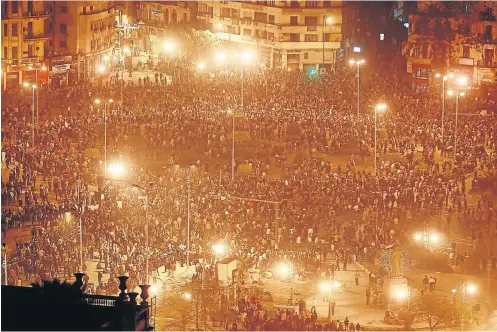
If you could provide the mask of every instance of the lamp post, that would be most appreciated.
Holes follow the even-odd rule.
[[[455,117],[455,121],[454,140],[454,159],[456,158],[457,150],[457,142],[458,122],[459,102],[459,98],[464,96],[465,94],[464,90],[463,92],[459,92],[455,93],[456,95],[456,102]],[[453,90],[449,90],[448,93],[449,97],[450,96],[454,95],[454,92]]]
[[[293,268],[291,264],[284,262],[280,262],[276,267],[276,273],[283,279],[290,278],[290,305],[293,305],[294,301],[293,300],[294,296],[293,281],[294,273]]]
[[[29,70],[35,70],[35,83],[37,86],[38,82],[38,72],[39,70],[44,71],[48,70],[46,69],[48,68],[44,65],[40,66],[42,67],[35,67],[35,68],[31,66],[28,67]],[[36,96],[36,122],[38,125],[39,121],[39,92],[37,89]]]
[[[188,165],[187,168],[187,258],[187,268],[189,268],[190,264],[190,236],[191,214],[190,210],[191,200],[191,168],[196,166],[192,165]],[[179,164],[177,164],[175,168],[180,168]]]
[[[448,80],[454,77],[455,76],[451,73],[447,75],[442,75],[437,73],[435,76],[438,78],[442,77],[442,115],[441,120],[442,140],[442,144],[444,141],[444,126],[445,108],[445,85]]]
[[[323,17],[323,23],[322,42],[322,66],[324,69],[325,63],[325,33],[326,25],[328,24],[332,24],[333,21],[331,17]]]
[[[146,269],[145,267],[146,273],[146,283],[148,286],[149,282],[149,257],[150,253],[149,246],[149,237],[148,216],[148,201],[149,191],[153,184],[154,183],[150,183],[148,189],[138,185],[134,184],[133,183],[132,187],[139,189],[143,191],[145,195],[145,229],[146,251]]]
[[[380,111],[384,111],[387,107],[387,105],[383,103],[380,103],[375,106],[374,115],[374,173],[376,176],[377,172],[377,113]]]
[[[461,293],[461,317],[460,326],[460,330],[461,332],[463,328],[464,316],[464,302],[468,293],[469,294],[471,295],[476,293],[477,289],[476,285],[469,283],[468,284],[466,280],[464,280],[461,285],[460,287]],[[456,289],[452,289],[453,293],[455,293]]]
[[[107,174],[107,104],[113,102],[113,99],[110,99],[106,102],[104,102],[104,115],[103,113],[104,121],[104,176],[108,175]],[[101,99],[96,99],[95,102],[98,106],[101,102]]]
[[[366,60],[362,59],[360,60],[350,60],[349,63],[351,65],[356,65],[357,67],[357,115],[359,118],[360,110],[360,65],[364,64]]]
[[[8,273],[7,264],[7,245],[6,243],[2,243],[2,247],[4,252],[4,275],[5,285],[8,285],[8,276],[7,271]]]
[[[332,303],[331,299],[332,291],[333,288],[337,288],[341,285],[338,281],[334,280],[335,281],[327,280],[321,284],[321,289],[323,293],[327,296],[328,304],[328,312],[327,321],[330,322],[331,320]]]
[[[37,85],[35,84],[29,84],[28,82],[24,82],[23,85],[25,87],[31,87],[32,91],[32,103],[31,107],[32,113],[32,148],[34,148],[35,142],[35,103],[34,92],[37,87]]]

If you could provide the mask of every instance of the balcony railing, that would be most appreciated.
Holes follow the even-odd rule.
[[[87,304],[95,306],[111,307],[115,307],[118,297],[114,296],[98,295],[84,295],[84,302]]]
[[[477,66],[481,68],[497,68],[497,62],[489,61],[480,60],[477,62]]]
[[[35,34],[29,33],[25,36],[25,40],[35,40],[46,39],[50,38],[45,34],[43,33],[39,34]]]

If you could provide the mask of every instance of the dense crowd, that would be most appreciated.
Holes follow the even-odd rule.
[[[214,262],[217,258],[210,248],[221,241],[246,267],[267,271],[282,259],[293,263],[299,276],[320,275],[326,253],[334,253],[342,264],[358,260],[372,260],[379,247],[404,240],[413,229],[419,229],[428,216],[448,215],[446,224],[438,226],[449,233],[450,220],[457,214],[463,227],[472,229],[475,241],[483,240],[484,228],[496,220],[492,200],[483,198],[476,203],[468,202],[467,177],[475,187],[482,178],[496,178],[495,150],[497,141],[496,116],[459,116],[456,135],[454,106],[447,100],[444,134],[443,138],[440,117],[440,96],[433,92],[414,93],[410,87],[388,79],[373,70],[361,76],[361,114],[357,117],[354,93],[349,87],[353,79],[346,70],[318,79],[310,79],[299,73],[246,68],[242,109],[240,71],[224,70],[213,77],[191,72],[171,84],[158,76],[124,84],[123,105],[119,103],[121,85],[113,80],[96,86],[86,82],[57,89],[44,88],[40,93],[40,118],[32,147],[30,101],[22,90],[7,91],[2,97],[2,157],[10,175],[2,181],[2,228],[33,227],[31,242],[18,241],[9,271],[9,283],[14,283],[21,276],[28,280],[68,276],[80,269],[78,223],[82,219],[84,260],[99,259],[102,270],[112,276],[106,284],[99,273],[98,289],[111,294],[118,292],[115,276],[127,273],[133,286],[144,280],[148,232],[151,276],[157,276],[162,267],[172,276],[177,266]],[[103,149],[106,115],[108,163],[119,161],[127,166],[127,182],[104,178]],[[378,116],[377,174],[367,165],[374,143],[374,105],[379,101],[388,103],[387,112]],[[260,325],[289,329],[309,322],[290,316],[261,319]],[[495,102],[470,97],[461,100],[460,112],[478,114],[482,103],[495,106]],[[235,123],[235,179],[231,178],[231,156],[232,116]],[[453,156],[455,137],[457,141],[457,155]],[[139,184],[144,190],[133,187],[131,183]]]

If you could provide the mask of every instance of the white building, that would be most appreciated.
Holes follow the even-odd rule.
[[[236,47],[240,46],[256,52],[259,62],[264,63],[269,67],[293,70],[297,69],[306,71],[334,65],[341,42],[342,6],[342,1],[199,1],[196,15],[198,29],[208,29],[217,34],[220,39],[233,42]]]

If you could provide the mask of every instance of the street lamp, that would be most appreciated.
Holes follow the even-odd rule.
[[[190,267],[190,236],[191,214],[190,210],[191,193],[190,187],[191,181],[191,169],[194,168],[195,170],[195,165],[188,165],[187,168],[187,258],[187,269],[191,268]],[[176,168],[179,169],[181,165],[177,164],[176,163]]]
[[[464,96],[465,95],[465,91],[455,92],[453,90],[449,90],[448,93],[449,96],[453,96],[455,93],[456,97],[456,101],[455,120],[454,141],[454,158],[456,158],[457,150],[457,140],[458,122],[459,102],[459,98]]]
[[[382,112],[386,110],[387,106],[387,105],[383,103],[380,103],[375,106],[374,115],[374,173],[376,176],[377,170],[377,116],[378,112]]]
[[[106,176],[107,172],[107,104],[113,102],[113,99],[110,99],[106,102],[104,102],[104,115],[103,113],[104,119],[104,176]],[[98,106],[101,102],[101,99],[96,99],[95,102]]]
[[[276,267],[276,274],[282,279],[290,279],[290,305],[293,305],[294,290],[293,289],[293,282],[294,274],[293,267],[291,264],[284,262],[280,262]]]
[[[356,65],[357,67],[357,115],[359,118],[360,108],[360,66],[365,63],[365,60],[363,59],[359,60],[350,60],[349,63],[351,65]]]
[[[97,70],[99,73],[103,73],[105,71],[105,67],[102,65],[98,65]]]
[[[34,92],[37,87],[37,85],[35,84],[31,84],[27,82],[24,82],[23,85],[25,87],[31,87],[32,91],[32,107],[31,105],[32,113],[32,147],[34,150],[35,140],[35,109]]]
[[[171,52],[174,48],[174,44],[170,41],[164,43],[164,48],[167,52]]]
[[[226,56],[224,52],[220,51],[222,52],[217,52],[215,56],[216,60],[219,64],[225,61],[226,60]]]
[[[113,178],[121,178],[125,171],[125,167],[124,164],[117,162],[113,163],[109,163],[108,167],[108,171],[112,177]]]
[[[322,65],[324,69],[325,61],[325,31],[327,23],[329,25],[333,23],[333,19],[330,17],[323,17],[323,23],[322,42]]]
[[[332,290],[338,288],[341,284],[336,280],[332,282],[330,280],[323,282],[321,285],[321,291],[326,295],[328,302],[328,315],[327,319],[329,323],[331,320],[331,298]]]
[[[460,331],[462,331],[464,318],[464,302],[467,295],[473,295],[477,293],[477,286],[464,280],[461,285],[460,287],[461,291],[461,314]],[[456,289],[453,289],[453,293],[455,294]]]
[[[146,250],[146,284],[149,285],[149,257],[150,253],[149,246],[149,237],[148,216],[148,207],[149,195],[149,191],[153,184],[151,181],[148,188],[145,188],[141,186],[136,184],[132,184],[132,187],[141,190],[145,195],[145,228]]]
[[[216,256],[221,257],[225,256],[227,252],[227,247],[224,243],[213,244],[212,249],[213,251]]]
[[[192,298],[192,294],[188,292],[183,294],[183,298],[188,301],[190,301]]]
[[[442,78],[442,116],[441,120],[442,138],[442,144],[444,141],[444,131],[445,103],[445,88],[446,82],[450,79],[454,77],[455,76],[451,73],[450,73],[447,75],[442,75],[438,73],[434,76],[437,78]]]
[[[201,62],[198,64],[198,68],[201,72],[202,71],[204,70],[206,66],[205,63]]]

